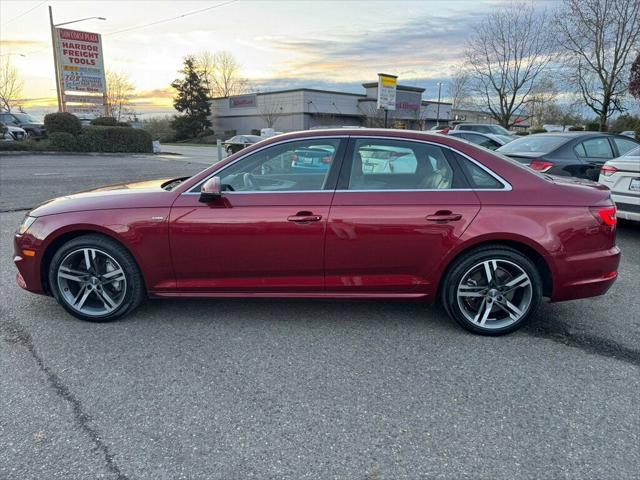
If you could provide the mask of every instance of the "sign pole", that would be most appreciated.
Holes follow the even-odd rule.
[[[53,52],[54,58],[54,65],[56,84],[58,111],[63,112],[62,94],[60,86],[60,76],[58,56],[58,51],[56,39],[56,35],[55,28],[53,20],[52,7],[50,6],[48,7],[49,13],[50,25],[51,31]]]
[[[384,108],[384,128],[386,129],[388,126],[388,109],[386,108]]]

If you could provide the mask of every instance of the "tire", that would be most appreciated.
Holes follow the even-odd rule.
[[[505,246],[496,245],[480,247],[463,254],[453,262],[444,278],[441,293],[441,300],[448,315],[466,329],[475,333],[495,336],[510,333],[522,327],[531,317],[539,305],[542,294],[542,281],[539,271],[530,259],[515,249]]]
[[[122,245],[107,237],[95,234],[90,234],[75,238],[62,245],[54,254],[50,263],[48,275],[49,285],[54,297],[68,313],[82,320],[93,322],[106,322],[113,321],[129,313],[141,304],[145,296],[144,282],[138,266],[131,254]]]

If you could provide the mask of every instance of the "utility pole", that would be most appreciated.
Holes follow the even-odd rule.
[[[441,94],[441,90],[442,82],[438,82],[438,95],[437,112],[436,119],[438,128],[440,125],[440,108]]]
[[[55,26],[53,20],[52,7],[50,6],[48,7],[49,13],[50,25],[52,41],[52,45],[54,58],[54,66],[56,82],[57,97],[58,109],[59,113],[63,111],[63,106],[62,91],[60,83],[60,71],[58,57],[58,48],[56,38]]]

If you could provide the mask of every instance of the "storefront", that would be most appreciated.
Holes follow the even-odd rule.
[[[303,88],[218,98],[211,100],[213,131],[243,134],[249,134],[263,128],[273,128],[277,131],[284,132],[325,127],[356,126],[361,127],[384,127],[384,112],[376,108],[378,83],[363,83],[364,90],[362,94]],[[425,89],[417,87],[398,85],[396,95],[396,111],[388,111],[387,127],[420,130],[428,129],[438,123],[447,124],[451,117],[451,104],[428,101],[421,99]]]

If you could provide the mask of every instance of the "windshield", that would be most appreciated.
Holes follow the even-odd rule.
[[[638,147],[637,147],[624,154],[621,158],[628,157],[635,157],[640,156],[640,146]]]
[[[536,134],[535,135],[519,138],[499,148],[499,152],[506,154],[546,154],[550,152],[561,145],[566,141],[566,137],[556,136],[548,136]]]
[[[18,118],[21,122],[36,123],[38,122],[34,118],[27,114],[23,113],[14,113],[13,115]]]
[[[512,135],[508,135],[496,134],[493,136],[505,143],[509,143],[515,140],[518,138]]]
[[[491,133],[497,134],[498,135],[502,135],[511,136],[511,134],[508,130],[503,127],[499,125],[490,125],[488,127]]]

